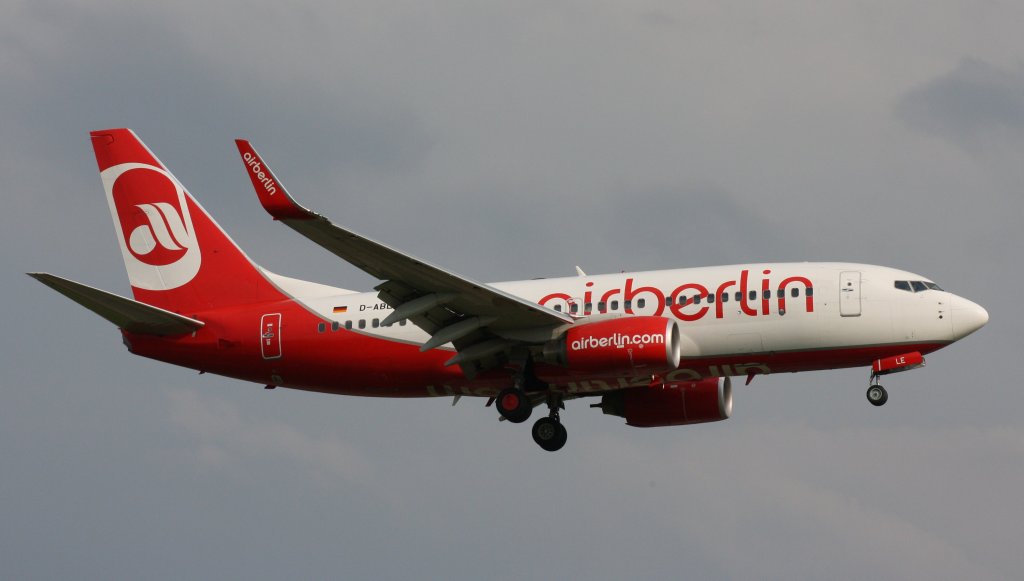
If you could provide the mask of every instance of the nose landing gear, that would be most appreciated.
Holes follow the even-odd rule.
[[[869,387],[866,393],[866,396],[869,402],[876,407],[884,405],[888,399],[888,395],[886,390],[882,385],[878,384],[879,374],[874,372],[873,372],[871,376]]]
[[[882,406],[887,402],[888,396],[887,392],[883,386],[875,384],[869,387],[866,393],[867,398],[870,403],[875,406]]]

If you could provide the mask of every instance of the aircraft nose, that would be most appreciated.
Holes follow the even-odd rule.
[[[954,340],[958,340],[976,331],[985,325],[989,320],[988,312],[981,306],[971,301],[955,295],[952,300],[952,323]]]

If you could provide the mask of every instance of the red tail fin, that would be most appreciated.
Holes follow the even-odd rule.
[[[130,129],[111,129],[92,132],[91,137],[105,191],[134,296],[138,301],[184,314],[215,308],[278,298],[259,270]]]

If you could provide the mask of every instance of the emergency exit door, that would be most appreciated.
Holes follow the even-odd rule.
[[[841,273],[840,282],[840,308],[841,316],[846,317],[861,316],[861,272],[857,271],[847,271]]]
[[[274,359],[282,357],[281,340],[281,313],[263,315],[261,321],[261,333],[260,342],[262,355],[264,359]]]

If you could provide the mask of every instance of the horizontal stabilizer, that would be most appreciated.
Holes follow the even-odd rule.
[[[30,276],[88,309],[122,329],[134,333],[164,336],[180,335],[194,332],[204,326],[203,322],[82,284],[46,273],[26,273]]]

